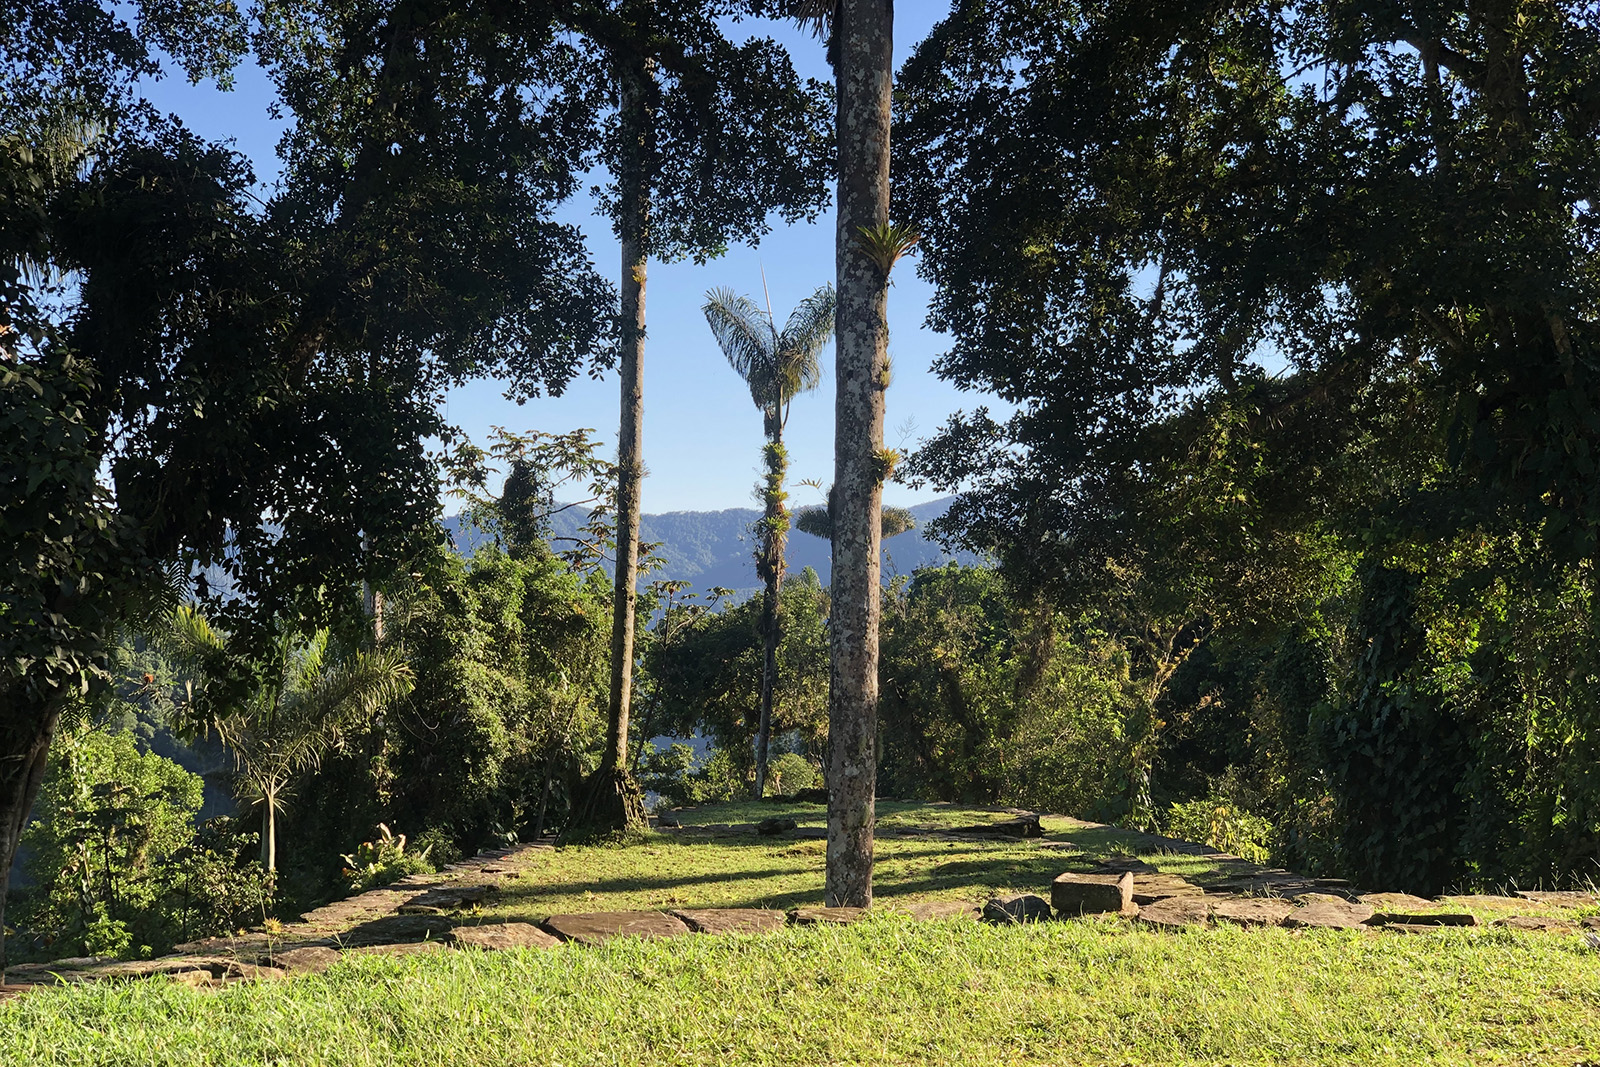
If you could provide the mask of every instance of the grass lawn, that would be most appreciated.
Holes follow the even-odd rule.
[[[1129,849],[1136,837],[1046,819],[1048,848],[1036,842],[906,837],[879,840],[876,886],[881,913],[848,927],[791,927],[766,936],[705,936],[493,953],[454,951],[407,957],[345,956],[325,974],[198,990],[165,979],[47,988],[0,1003],[0,1065],[522,1065],[787,1064],[1255,1064],[1600,1064],[1600,957],[1576,938],[1479,927],[1424,934],[1235,928],[1156,932],[1117,920],[1072,920],[1008,929],[961,922],[916,923],[893,912],[894,902],[1045,890],[1053,876],[1071,866]],[[516,857],[514,878],[465,921],[537,920],[556,912],[706,906],[782,907],[822,902],[823,841],[683,834],[632,846],[535,850]],[[970,809],[884,804],[885,825],[955,826],[1006,816]],[[817,825],[822,809],[729,804],[685,814],[685,821],[732,824],[781,813]],[[1202,857],[1154,854],[1144,857],[1170,871],[1203,880],[1216,865]]]
[[[486,954],[454,952],[417,957],[344,959],[325,975],[204,991],[161,980],[64,988],[17,998],[0,1009],[0,1046],[7,1064],[100,1064],[467,1065],[956,1063],[1219,1064],[1576,1064],[1600,1061],[1600,958],[1563,939],[1474,929],[1421,936],[1221,928],[1173,935],[1087,920],[1003,929],[968,923],[913,923],[886,916],[846,928],[793,928],[765,937],[723,936]]]

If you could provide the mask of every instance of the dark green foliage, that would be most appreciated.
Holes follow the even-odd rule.
[[[1361,884],[1388,886],[1425,896],[1435,896],[1458,879],[1463,867],[1457,851],[1465,809],[1461,795],[1470,745],[1461,724],[1418,668],[1426,662],[1423,629],[1417,614],[1418,577],[1404,571],[1368,566],[1361,575],[1361,604],[1354,619],[1356,644],[1362,651],[1356,662],[1349,705],[1322,725],[1332,785],[1344,814],[1347,867]]]
[[[698,611],[682,605],[665,617],[671,633],[655,636],[646,657],[649,682],[641,715],[655,732],[684,736],[699,732],[712,739],[717,753],[728,761],[741,782],[752,775],[762,672],[761,599],[751,598],[716,611]],[[801,751],[819,757],[825,742],[828,671],[826,628],[829,596],[809,567],[798,578],[785,584],[780,597],[781,638],[777,652],[780,668],[773,710],[772,735],[775,740],[788,735]]]
[[[24,837],[32,888],[19,902],[18,923],[48,947],[49,955],[160,953],[177,941],[223,932],[264,918],[271,894],[271,879],[245,855],[257,844],[252,836],[241,836],[228,819],[213,820],[197,830],[194,820],[201,806],[202,780],[169,760],[139,748],[133,735],[82,727],[61,738],[37,805],[36,818]]]
[[[882,778],[885,795],[1025,805],[1082,817],[1115,818],[1125,813],[1126,732],[1129,704],[1120,683],[1114,655],[1097,645],[1097,636],[1018,598],[997,570],[951,565],[917,571],[907,587],[886,598],[881,667]]]
[[[316,893],[333,882],[343,854],[351,854],[381,823],[433,849],[466,854],[529,837],[541,822],[545,830],[563,824],[576,780],[596,763],[603,721],[610,598],[602,576],[580,575],[539,545],[528,545],[514,555],[486,545],[466,561],[441,549],[425,561],[412,580],[393,588],[382,603],[386,647],[403,651],[415,679],[410,694],[387,705],[373,724],[347,738],[340,752],[332,754],[289,812],[288,836],[306,842],[302,892]]]

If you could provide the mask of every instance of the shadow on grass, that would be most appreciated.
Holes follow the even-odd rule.
[[[794,863],[677,874],[667,872],[610,874],[584,879],[571,878],[502,890],[496,910],[541,918],[554,910],[611,910],[624,907],[702,907],[783,909],[821,903],[824,873],[819,854],[812,863]],[[1084,861],[1043,851],[1019,857],[1012,848],[1002,855],[964,856],[935,863],[929,862],[948,855],[948,848],[931,847],[889,852],[883,855],[874,891],[877,898],[958,897],[975,900],[1009,890],[1045,892],[1054,876]],[[704,895],[694,890],[710,887],[743,887],[733,894]],[[670,902],[623,902],[621,896],[657,897],[671,896]],[[567,903],[571,898],[592,895],[581,907]],[[922,869],[900,872],[905,865]]]

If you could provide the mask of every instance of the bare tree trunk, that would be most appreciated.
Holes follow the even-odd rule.
[[[6,955],[4,918],[10,871],[20,843],[20,839],[46,771],[48,752],[59,722],[60,705],[54,702],[42,708],[26,708],[25,698],[9,704],[7,715],[16,717],[0,731],[0,980],[4,974]]]
[[[862,230],[888,224],[890,107],[892,83],[892,0],[840,0],[835,27],[839,169],[836,247],[838,302],[836,316],[837,373],[833,531],[829,744],[830,756],[826,898],[828,906],[866,906],[871,903],[876,753],[882,480],[887,473],[883,455],[884,391],[887,384],[887,269],[867,254],[860,244]]]
[[[261,851],[263,865],[269,873],[276,872],[275,823],[276,795],[270,791],[264,794],[264,809],[263,813]]]
[[[620,119],[628,131],[617,176],[622,204],[619,231],[621,250],[621,296],[620,407],[616,517],[616,556],[607,743],[602,761],[585,790],[586,794],[571,823],[574,829],[602,831],[636,829],[647,825],[643,799],[629,770],[628,747],[634,651],[642,475],[642,376],[645,341],[646,249],[649,203],[644,171],[651,122],[644,86],[652,71],[642,56],[623,56],[619,61]]]
[[[777,652],[781,636],[780,603],[781,589],[786,570],[785,557],[788,516],[784,501],[783,486],[787,469],[787,458],[782,439],[781,415],[769,414],[767,420],[766,475],[764,492],[765,510],[760,562],[758,568],[765,584],[761,624],[764,641],[763,670],[761,683],[756,748],[756,773],[753,794],[757,801],[763,797],[768,770],[772,714],[778,675]]]

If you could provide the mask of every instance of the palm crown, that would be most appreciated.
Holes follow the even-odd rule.
[[[821,377],[820,353],[832,337],[835,302],[834,287],[825,284],[799,304],[780,332],[769,308],[764,310],[750,298],[723,287],[708,291],[703,309],[713,334],[733,369],[748,383],[753,401],[765,416],[781,426],[787,422],[789,404],[795,396],[815,388]]]

